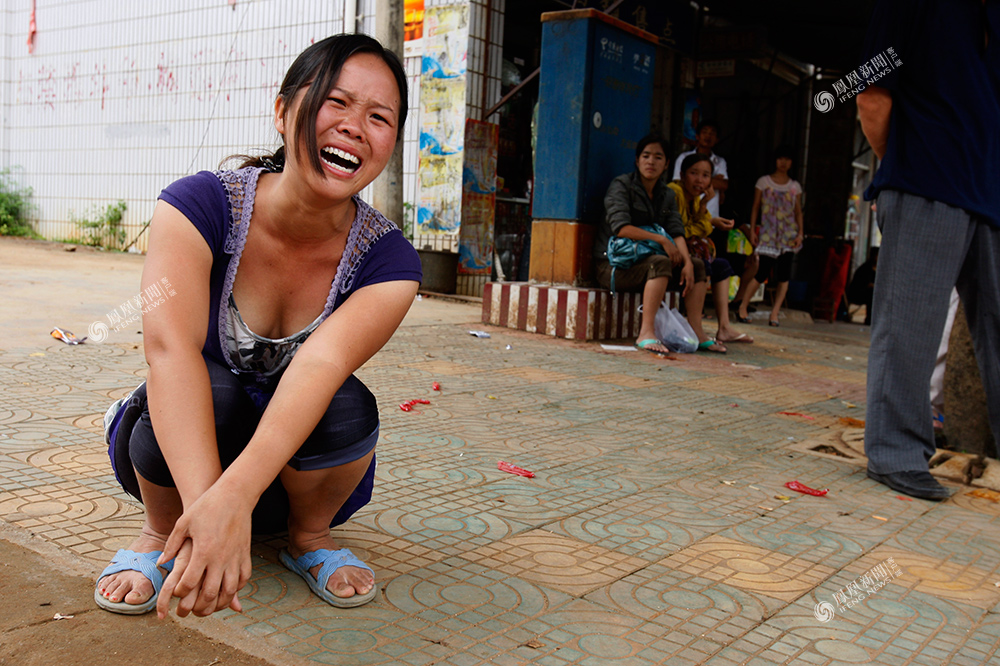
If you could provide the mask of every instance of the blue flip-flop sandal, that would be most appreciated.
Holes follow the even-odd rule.
[[[110,565],[103,570],[97,581],[94,594],[95,601],[102,609],[119,614],[134,615],[144,614],[152,610],[156,605],[158,596],[164,580],[156,563],[163,551],[155,551],[148,553],[139,553],[130,550],[120,549],[113,558]],[[154,593],[150,599],[141,604],[130,604],[123,601],[119,602],[113,602],[103,596],[100,592],[100,583],[105,577],[125,571],[137,571],[143,574],[153,585]],[[174,559],[160,566],[169,572],[173,569]]]
[[[279,559],[284,566],[304,579],[315,594],[328,604],[340,608],[348,608],[360,606],[374,599],[378,590],[375,584],[368,593],[354,595],[350,597],[338,597],[327,589],[329,578],[338,569],[345,566],[353,566],[371,571],[374,577],[374,571],[360,560],[349,550],[345,548],[334,551],[322,549],[306,553],[295,560],[284,548],[279,554]],[[323,564],[317,577],[313,577],[308,569]]]

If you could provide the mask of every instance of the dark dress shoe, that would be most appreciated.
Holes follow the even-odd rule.
[[[867,473],[868,477],[892,489],[910,496],[930,500],[944,500],[951,496],[952,492],[943,486],[927,471],[905,471],[882,474],[878,474],[869,470]]]

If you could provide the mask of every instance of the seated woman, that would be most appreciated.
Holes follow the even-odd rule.
[[[377,595],[373,572],[347,549],[337,549],[329,529],[370,500],[379,421],[374,395],[352,374],[390,339],[414,299],[421,276],[419,257],[396,226],[355,196],[383,170],[402,135],[407,109],[407,77],[397,57],[367,35],[336,35],[310,46],[293,62],[278,92],[272,121],[284,144],[273,156],[250,160],[234,171],[201,172],[166,187],[154,211],[142,282],[144,294],[155,294],[167,280],[176,293],[143,313],[145,354],[149,365],[147,382],[110,409],[106,419],[113,468],[125,488],[145,505],[145,526],[128,550],[120,550],[96,583],[95,600],[100,607],[116,613],[139,614],[156,608],[165,617],[172,597],[179,597],[176,614],[205,616],[227,607],[240,611],[237,592],[250,577],[251,517],[271,518],[269,527],[288,531],[288,545],[279,558],[326,602],[339,607],[358,606]]]
[[[705,263],[708,280],[696,284],[691,291],[700,292],[700,301],[704,302],[708,281],[711,281],[718,324],[716,339],[717,343],[752,343],[754,339],[730,326],[728,302],[730,277],[734,274],[728,260],[717,257],[714,245],[709,237],[714,228],[725,230],[733,229],[734,221],[711,216],[704,202],[714,195],[711,184],[713,165],[708,157],[697,152],[684,158],[680,170],[681,178],[668,184],[675,195],[684,224],[688,248],[691,255],[700,259]],[[702,309],[687,307],[687,319],[701,340],[704,336],[702,321]],[[706,193],[706,200],[700,197]],[[699,298],[695,295],[693,301]]]
[[[684,228],[674,197],[663,176],[667,167],[667,141],[659,135],[651,134],[642,138],[636,146],[636,171],[618,176],[611,182],[605,197],[605,216],[597,231],[594,248],[597,281],[602,288],[618,291],[641,291],[643,295],[640,330],[636,345],[639,349],[656,353],[669,353],[668,349],[655,338],[655,316],[666,292],[669,280],[673,278],[683,285],[683,295],[689,294],[692,286],[704,278],[704,264],[691,261],[684,238]],[[612,269],[607,257],[608,241],[612,236],[655,243],[664,253],[645,257],[631,267]],[[642,228],[660,226],[670,237]]]

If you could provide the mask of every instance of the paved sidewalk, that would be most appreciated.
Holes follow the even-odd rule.
[[[176,664],[287,663],[450,665],[775,664],[1000,664],[1000,506],[988,492],[965,487],[951,500],[938,504],[905,498],[865,478],[862,448],[867,335],[860,327],[784,321],[782,327],[744,326],[758,341],[753,345],[731,345],[729,355],[701,354],[668,360],[640,352],[605,352],[598,343],[577,343],[481,325],[475,306],[425,298],[415,303],[404,325],[384,349],[357,374],[379,398],[383,422],[375,500],[334,535],[374,568],[382,592],[377,601],[358,609],[336,610],[313,598],[303,582],[276,562],[281,536],[254,540],[254,576],[241,594],[245,611],[178,623],[103,615],[101,626],[142,627],[147,643],[175,640],[160,632],[182,629],[204,649]],[[117,488],[107,462],[100,427],[106,405],[135,386],[145,374],[138,323],[111,334],[105,342],[69,347],[47,337],[52,324],[80,333],[137,293],[141,259],[0,239],[0,383],[0,510],[2,546],[49,552],[72,574],[94,574],[138,531],[142,509]],[[61,609],[89,609],[92,586],[85,582],[64,587],[69,598],[20,626],[0,622],[0,663],[38,663],[14,658],[12,636],[31,655],[30,630],[66,637],[79,664],[89,652],[112,646],[102,630],[72,629],[81,619],[40,621]],[[790,480],[831,491],[824,498],[800,494],[783,487]],[[532,480],[497,471],[499,459],[535,471]],[[405,413],[397,405],[415,397],[432,401]],[[13,603],[7,568],[0,613]],[[249,652],[222,653],[218,640]],[[491,332],[489,340],[468,335],[473,329]]]

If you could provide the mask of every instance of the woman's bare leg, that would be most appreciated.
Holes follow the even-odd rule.
[[[364,477],[374,455],[373,451],[361,459],[332,468],[310,471],[297,471],[287,465],[279,475],[289,498],[290,510],[288,522],[289,536],[289,552],[294,559],[306,553],[320,549],[339,550],[330,533],[330,523]],[[374,587],[374,579],[370,571],[356,567],[342,567],[331,576],[327,589],[336,596],[344,598],[369,592]],[[321,564],[309,569],[315,578],[318,574]]]
[[[745,319],[749,317],[749,314],[747,308],[753,295],[756,293],[761,283],[754,278],[751,278],[744,293],[738,309],[738,313],[739,317]]]
[[[787,281],[778,283],[775,291],[774,302],[770,316],[770,322],[777,322],[779,319],[780,310],[787,293],[789,286],[789,282]]]
[[[646,281],[643,292],[640,331],[636,343],[650,339],[656,339],[655,328],[655,318],[660,305],[664,298],[667,288],[669,279],[665,277],[658,277]],[[646,349],[663,353],[669,353],[669,349],[658,343],[653,345],[648,345]]]
[[[730,279],[728,278],[713,285],[713,299],[718,318],[718,329],[716,339],[720,342],[728,342],[733,340],[740,336],[740,332],[731,326],[728,307],[729,303],[728,298]],[[743,339],[752,342],[752,338],[745,338]]]

